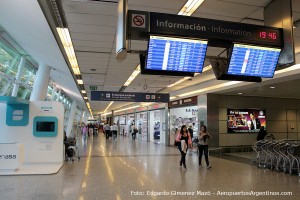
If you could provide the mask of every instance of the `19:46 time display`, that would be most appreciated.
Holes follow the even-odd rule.
[[[278,36],[276,32],[274,32],[260,31],[258,35],[259,35],[259,38],[264,39],[275,40],[279,37]]]

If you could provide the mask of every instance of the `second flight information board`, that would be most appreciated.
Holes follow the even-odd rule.
[[[188,72],[195,73],[202,73],[207,47],[207,40],[190,39],[159,36],[150,36],[148,50],[146,70],[167,71]]]
[[[272,78],[274,75],[281,49],[277,48],[273,48],[256,46],[243,44],[234,44],[228,69],[228,74],[235,75],[251,76],[267,78]]]

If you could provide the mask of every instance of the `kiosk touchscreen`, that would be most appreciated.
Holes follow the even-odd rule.
[[[38,116],[34,118],[33,125],[33,135],[36,137],[56,137],[57,135],[58,123],[58,119],[55,117]]]

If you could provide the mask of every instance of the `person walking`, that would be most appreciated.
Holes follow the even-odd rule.
[[[104,127],[104,128],[106,139],[109,139],[110,133],[110,125],[107,123]]]
[[[118,127],[115,122],[112,127],[111,127],[113,139],[114,141],[117,137]]]
[[[187,125],[183,125],[180,130],[180,132],[178,132],[175,141],[177,142],[178,146],[178,148],[181,154],[180,166],[181,168],[183,164],[184,169],[187,170],[186,163],[186,156],[188,147],[190,147],[192,146],[192,142],[190,134],[186,126]]]
[[[199,152],[199,167],[202,167],[202,164],[201,164],[203,152],[204,152],[205,159],[207,168],[208,169],[212,167],[209,162],[208,153],[208,140],[213,138],[211,136],[207,131],[207,127],[204,125],[202,125],[198,136],[199,142],[198,146]]]
[[[82,131],[81,130],[83,142],[86,142],[88,133],[88,126],[85,124],[83,124]]]
[[[132,139],[135,140],[136,139],[136,135],[138,132],[138,130],[135,126],[132,131]]]

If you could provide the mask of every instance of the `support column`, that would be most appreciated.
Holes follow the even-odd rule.
[[[73,100],[71,107],[69,116],[66,129],[66,133],[67,137],[74,137],[74,135],[72,133],[72,129],[75,116],[77,104],[75,100]]]
[[[25,91],[23,93],[21,98],[24,99],[25,99],[28,94],[30,91],[31,90],[25,89]]]
[[[51,96],[51,101],[55,101],[55,95],[57,91],[57,88],[54,84]]]
[[[42,64],[41,65],[40,63],[39,68],[35,77],[33,88],[30,98],[30,101],[44,101],[46,96],[49,82],[50,75],[51,69],[49,66]]]
[[[24,56],[22,56],[19,63],[18,68],[18,69],[17,73],[16,78],[13,89],[12,94],[11,96],[13,97],[17,97],[17,94],[19,89],[21,77],[23,70],[26,59]]]
[[[112,114],[111,119],[111,125],[115,124],[114,123],[114,110],[111,110]]]
[[[60,102],[61,89],[59,89],[58,92],[57,99],[56,97],[55,101]]]
[[[150,129],[154,127],[150,127],[150,112],[147,107],[147,142],[150,142],[150,131],[154,131],[152,130]]]
[[[168,103],[166,103],[165,106],[165,128],[166,126],[165,133],[165,144],[166,146],[170,146],[171,142],[170,141],[170,127],[169,125],[170,117]]]

